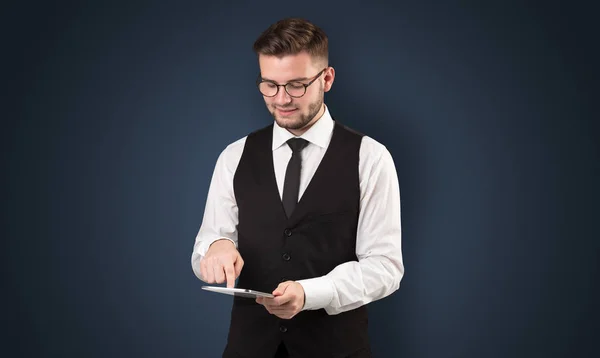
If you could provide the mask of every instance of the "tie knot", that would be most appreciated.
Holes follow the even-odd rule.
[[[308,145],[308,141],[304,139],[300,138],[293,138],[287,141],[287,142],[290,148],[292,149],[293,153],[297,153],[301,151],[302,149]]]

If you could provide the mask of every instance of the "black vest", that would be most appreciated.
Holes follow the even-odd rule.
[[[357,261],[355,250],[360,197],[359,176],[359,153],[362,135],[334,121],[334,130],[330,144],[318,168],[290,218],[286,216],[278,190],[273,166],[272,147],[273,124],[248,135],[233,182],[235,195],[239,211],[238,248],[245,263],[237,286],[271,293],[282,281],[307,279],[325,275],[338,265],[348,261]],[[366,306],[336,315],[329,315],[323,310],[302,311],[290,320],[281,319],[271,314],[253,299],[234,297],[227,346],[223,357],[272,358],[279,344],[283,341],[292,357],[345,357],[355,352],[369,349]]]

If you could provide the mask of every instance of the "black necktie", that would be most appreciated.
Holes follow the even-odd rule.
[[[291,138],[287,143],[292,150],[292,156],[288,164],[285,176],[284,187],[282,199],[284,209],[288,218],[291,217],[293,211],[298,201],[300,179],[301,167],[301,159],[300,152],[308,143],[307,141],[301,138]]]

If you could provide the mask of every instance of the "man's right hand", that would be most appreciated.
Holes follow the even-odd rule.
[[[211,244],[205,256],[200,263],[201,274],[206,283],[220,283],[227,282],[227,287],[233,288],[235,284],[235,279],[240,275],[244,262],[241,256],[235,246],[230,240],[224,239],[220,239]]]

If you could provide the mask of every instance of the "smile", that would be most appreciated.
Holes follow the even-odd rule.
[[[277,108],[277,111],[282,115],[288,115],[293,113],[298,109],[285,109]]]

